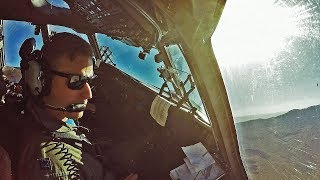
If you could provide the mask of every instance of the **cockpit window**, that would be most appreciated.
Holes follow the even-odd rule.
[[[40,49],[43,45],[43,43],[41,34],[40,29],[36,28],[32,23],[22,21],[4,20],[3,23],[4,42],[5,46],[4,48],[5,54],[5,61],[6,65],[15,67],[19,67],[20,65],[20,60],[19,53],[18,52],[21,45],[25,39],[30,38],[32,37],[36,39],[36,49]],[[48,25],[49,34],[53,35],[55,33],[64,32],[68,32],[76,34],[80,36],[87,41],[88,41],[88,37],[84,34],[78,33],[72,29],[62,26],[52,25]]]
[[[70,9],[69,5],[63,0],[47,0],[47,2],[51,5],[58,7]]]
[[[182,51],[180,46],[176,44],[172,44],[174,45],[170,45],[165,48],[170,58],[169,58],[172,64],[173,68],[173,69],[178,75],[181,80],[185,82],[184,85],[186,92],[190,91],[189,97],[191,105],[197,109],[201,115],[201,116],[206,123],[209,123],[208,119],[205,114],[206,114],[204,106],[201,99],[198,91],[193,81],[190,70]]]
[[[89,42],[87,35],[82,33],[79,33],[72,29],[64,26],[52,25],[48,25],[48,29],[49,33],[51,36],[55,34],[55,33],[66,32],[72,33],[77,35],[81,37],[88,42]]]
[[[163,65],[163,63],[156,63],[154,60],[154,56],[159,52],[155,49],[152,49],[149,54],[146,54],[145,59],[139,58],[139,54],[142,50],[142,48],[130,46],[118,40],[114,40],[102,34],[98,34],[96,35],[101,54],[105,52],[105,56],[103,57],[103,61],[113,65],[117,68],[133,77],[138,80],[144,83],[149,87],[159,89],[163,81],[159,76],[156,69]]]
[[[43,44],[41,36],[33,34],[35,30],[34,26],[27,22],[17,21],[8,20],[4,20],[3,23],[4,43],[5,61],[6,65],[16,67],[20,66],[19,48],[25,39],[32,37],[36,39],[36,47],[37,49],[41,48]]]
[[[319,60],[320,54],[320,7],[317,1],[291,1],[287,0],[273,1],[266,0],[257,2],[253,0],[235,1],[229,0],[226,5],[218,26],[212,37],[212,44],[226,87],[237,131],[241,155],[248,175],[252,179],[317,179],[320,174],[318,166],[320,162],[318,157],[320,145],[319,137],[320,123],[319,125],[320,99],[319,86],[320,68]]]
[[[149,53],[145,54],[145,59],[141,57],[142,49],[138,47],[128,46],[123,42],[112,39],[102,34],[97,34],[97,38],[100,50],[100,52],[105,54],[102,61],[113,65],[117,68],[133,77],[158,93],[163,91],[160,89],[167,89],[172,95],[171,99],[180,96],[177,101],[178,102],[187,92],[190,103],[186,101],[181,101],[189,110],[193,108],[196,112],[195,113],[199,119],[209,124],[209,122],[205,112],[204,107],[194,83],[190,71],[180,47],[176,44],[165,46],[166,54],[170,61],[170,67],[166,66],[162,58],[160,62],[156,62],[156,57],[159,53],[157,49],[152,49]],[[163,74],[168,73],[170,73],[170,79],[166,78]],[[167,80],[171,82],[166,84],[168,86],[164,86]],[[185,83],[182,85],[179,83]]]

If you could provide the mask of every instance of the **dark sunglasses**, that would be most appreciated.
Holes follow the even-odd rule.
[[[90,76],[92,77],[82,76],[84,75],[69,74],[61,72],[55,71],[56,70],[51,70],[51,74],[52,73],[59,76],[63,77],[68,78],[68,88],[72,89],[73,90],[79,90],[83,88],[87,82],[90,84],[92,80],[96,77],[96,75]]]

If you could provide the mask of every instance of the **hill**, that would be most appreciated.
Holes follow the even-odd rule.
[[[320,176],[319,170],[320,166],[320,104],[303,109],[294,109],[284,114],[272,118],[264,119],[259,119],[238,123],[236,125],[241,155],[250,179],[306,179],[318,179]]]

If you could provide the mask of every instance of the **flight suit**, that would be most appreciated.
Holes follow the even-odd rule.
[[[43,109],[29,102],[28,113],[26,113],[24,121],[25,127],[22,133],[20,145],[20,153],[18,162],[17,173],[18,180],[30,180],[57,179],[66,180],[73,179],[96,180],[104,180],[114,179],[111,173],[106,170],[94,155],[90,151],[91,145],[85,135],[79,132],[78,127],[49,118]]]
[[[1,146],[0,147],[0,180],[11,180],[11,161],[9,155],[5,149]]]

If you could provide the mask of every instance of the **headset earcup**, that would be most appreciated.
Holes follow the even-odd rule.
[[[25,81],[27,85],[29,88],[31,94],[35,96],[39,96],[41,94],[43,86],[42,81],[43,77],[43,73],[41,70],[41,68],[38,62],[34,60],[32,60],[28,62],[28,67],[26,71],[25,72],[26,78],[25,76]]]
[[[46,59],[42,59],[41,61],[42,63],[41,62],[42,73],[43,71],[42,79],[43,77],[42,85],[42,89],[41,96],[46,96],[50,94],[51,88],[52,78],[52,74],[50,68],[48,64],[45,60]]]

